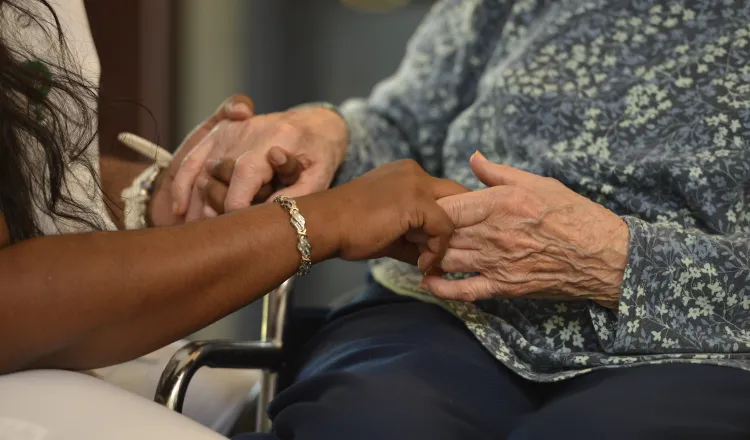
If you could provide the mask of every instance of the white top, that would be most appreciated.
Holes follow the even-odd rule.
[[[84,4],[82,0],[52,0],[50,2],[59,18],[71,58],[67,60],[67,67],[76,69],[89,83],[98,87],[100,75],[100,64],[89,26]],[[90,172],[81,166],[72,167],[68,175],[66,192],[75,200],[91,209],[102,218],[103,224],[107,229],[115,229],[103,201],[101,191],[96,181],[99,171],[98,137],[91,144],[85,153],[96,171],[97,176],[92,176]],[[35,25],[19,17],[14,17],[12,9],[0,7],[3,13],[8,15],[3,22],[8,24],[3,35],[14,47],[22,47],[24,51],[31,52],[35,58],[57,64],[60,56],[59,45],[55,40],[51,41],[45,33]],[[46,235],[52,235],[64,233],[86,232],[86,227],[49,216],[37,208],[35,212],[40,226]],[[54,26],[51,22],[47,30],[53,38],[57,36]],[[52,16],[45,10],[39,8],[39,14],[46,20]],[[97,101],[90,104],[96,109]],[[97,129],[93,126],[92,133]]]

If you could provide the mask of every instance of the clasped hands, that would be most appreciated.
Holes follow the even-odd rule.
[[[421,286],[436,296],[449,300],[472,301],[496,297],[519,298],[591,299],[607,307],[616,307],[628,252],[629,228],[619,216],[562,185],[558,181],[492,163],[478,152],[471,157],[471,169],[488,188],[471,192],[457,183],[429,176],[415,162],[407,160],[386,164],[346,184],[324,193],[326,208],[336,213],[336,224],[314,226],[337,229],[339,257],[352,260],[389,256],[417,264],[424,274]],[[281,194],[297,197],[326,191],[347,154],[347,125],[334,110],[312,107],[265,115],[254,115],[251,99],[236,95],[184,141],[154,198],[152,217],[168,224],[195,220],[241,209]],[[457,272],[479,274],[465,279],[447,280],[441,274]]]

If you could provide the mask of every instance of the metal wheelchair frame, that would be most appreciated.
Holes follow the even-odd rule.
[[[260,340],[251,342],[238,342],[217,340],[211,341],[198,341],[190,342],[174,354],[161,375],[155,394],[154,400],[172,410],[181,412],[189,383],[196,372],[202,367],[244,369],[259,369],[263,371],[257,402],[256,432],[270,432],[271,422],[266,413],[266,409],[276,393],[278,371],[282,368],[284,348],[283,339],[287,318],[289,298],[293,287],[294,276],[264,297]]]

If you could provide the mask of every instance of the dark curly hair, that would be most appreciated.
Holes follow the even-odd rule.
[[[12,243],[42,235],[43,231],[35,212],[35,207],[43,213],[71,224],[85,226],[91,229],[103,229],[103,219],[88,206],[76,200],[67,193],[69,170],[73,167],[83,167],[93,175],[96,169],[86,154],[87,148],[94,142],[97,133],[96,94],[95,85],[87,83],[73,59],[64,39],[62,26],[52,6],[45,0],[0,0],[0,209],[7,223]],[[44,38],[41,49],[46,53],[44,61],[38,60],[28,41],[22,41],[12,29],[35,27]]]

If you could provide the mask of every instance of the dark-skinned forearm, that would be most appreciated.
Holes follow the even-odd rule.
[[[212,220],[175,227],[123,232],[110,232],[38,238],[0,250],[0,337],[0,372],[31,368],[88,369],[121,362],[142,355],[195,331],[259,298],[294,273],[299,263],[295,232],[290,225],[288,214],[276,204],[267,204]],[[336,235],[331,209],[326,209],[325,194],[299,199],[300,208],[307,218],[315,262],[329,257],[337,251]]]

